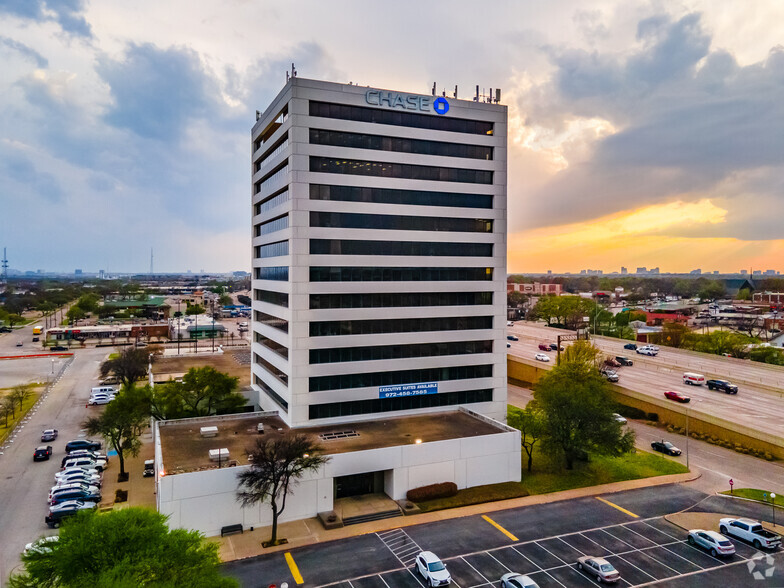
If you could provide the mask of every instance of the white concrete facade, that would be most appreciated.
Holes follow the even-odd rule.
[[[334,481],[336,477],[368,472],[384,471],[384,492],[395,500],[404,499],[409,489],[435,483],[451,481],[461,488],[520,480],[520,432],[497,422],[498,434],[493,434],[335,454],[330,455],[330,461],[316,473],[304,477],[289,495],[281,522],[313,517],[333,509]],[[209,536],[219,535],[222,526],[240,523],[246,528],[271,525],[270,504],[262,504],[242,509],[236,499],[238,473],[249,465],[160,476],[156,477],[156,497],[158,511],[170,517],[168,523],[171,528],[195,529]],[[159,427],[166,427],[166,421],[154,423],[156,446],[156,472],[166,472],[161,449]]]
[[[506,218],[507,114],[505,106],[448,98],[449,112],[440,116],[432,108],[414,111],[402,106],[368,104],[368,88],[293,77],[264,112],[252,129],[252,227],[253,301],[251,382],[262,410],[277,410],[287,425],[298,427],[376,418],[382,410],[393,416],[444,410],[431,398],[427,407],[402,408],[357,401],[378,401],[383,393],[377,384],[313,390],[312,378],[436,369],[447,376],[404,382],[411,384],[437,381],[437,393],[444,405],[459,404],[503,422],[506,417]],[[493,196],[490,207],[429,205],[311,198],[311,185],[368,188]],[[493,124],[490,135],[310,115],[310,101],[386,110],[440,119],[463,119]],[[409,230],[312,225],[311,212],[346,213],[385,216],[492,221],[492,231]],[[311,157],[377,162],[381,166],[409,165],[454,170],[492,172],[492,181],[482,183],[311,171]],[[491,254],[457,255],[311,254],[311,239],[440,244],[481,244],[493,246]],[[489,159],[404,152],[392,149],[351,147],[311,143],[311,129],[377,136],[393,142],[397,139],[493,148]],[[312,308],[311,294],[422,294],[426,293],[492,294],[492,303],[334,308]],[[448,268],[492,272],[492,279],[411,279],[403,281],[310,281],[312,268]],[[394,329],[382,333],[312,336],[311,323],[326,321],[377,321],[397,319],[449,319],[464,321],[466,316],[482,318],[482,328],[440,330]],[[425,345],[463,342],[474,344],[492,342],[492,349],[436,355],[426,353],[392,358],[311,363],[311,350]],[[401,94],[419,105],[432,103],[435,97]],[[481,368],[458,377],[458,371]]]

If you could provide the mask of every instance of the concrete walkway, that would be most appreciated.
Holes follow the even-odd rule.
[[[474,505],[358,524],[326,531],[316,518],[307,519],[279,524],[278,537],[287,539],[289,543],[272,548],[262,548],[261,542],[270,539],[271,527],[262,527],[227,537],[213,537],[208,540],[218,543],[220,556],[223,561],[237,560],[278,551],[285,551],[307,545],[351,537],[403,527],[443,520],[484,514],[504,510],[598,495],[602,495],[653,486],[689,482],[699,477],[699,473],[687,473],[619,482],[540,495],[524,497]]]

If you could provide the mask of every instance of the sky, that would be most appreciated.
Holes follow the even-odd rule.
[[[527,272],[660,267],[662,271],[784,269],[784,2],[777,0],[597,1],[583,0],[452,1],[413,2],[212,0],[0,0],[0,246],[7,247],[11,267],[23,270],[148,272],[152,247],[155,272],[250,270],[250,131],[256,116],[282,87],[292,61],[300,76],[428,94],[432,85],[468,97],[476,86],[502,89],[502,102],[509,106],[508,201],[508,271]]]

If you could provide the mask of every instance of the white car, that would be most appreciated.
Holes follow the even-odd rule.
[[[99,471],[97,469],[84,467],[70,467],[55,473],[55,481],[57,481],[75,473],[81,474],[90,477],[96,477],[100,479],[101,476]]]
[[[98,460],[88,457],[79,457],[77,458],[70,458],[64,463],[62,468],[63,470],[75,467],[85,467],[89,469],[95,469],[100,472],[104,470],[107,464],[106,460]]]
[[[35,551],[41,553],[45,553],[51,551],[51,547],[47,547],[47,544],[59,541],[59,535],[54,535],[52,536],[48,536],[42,537],[35,541],[27,544],[24,549],[25,554],[31,551]]]
[[[617,413],[613,413],[613,418],[618,422],[622,424],[627,424],[627,419],[621,415]]]
[[[514,322],[512,321],[507,321],[507,326],[509,327],[514,326]]]
[[[420,575],[429,587],[448,586],[451,582],[451,576],[447,570],[445,565],[436,555],[429,551],[423,551],[418,554],[415,561],[415,566]]]
[[[84,483],[90,485],[101,487],[102,484],[101,475],[93,475],[77,471],[73,471],[68,474],[55,479],[55,486],[60,486],[75,483]]]
[[[543,353],[538,353],[534,356],[537,361],[548,362],[550,361],[550,357],[547,355]]]
[[[103,405],[107,404],[112,401],[116,397],[114,395],[101,394],[95,395],[90,397],[88,401],[88,405]]]
[[[712,557],[719,555],[733,555],[735,552],[735,548],[731,541],[718,532],[699,529],[689,530],[688,541],[689,545],[698,545],[709,551]]]
[[[606,582],[611,583],[616,582],[620,580],[620,574],[606,559],[598,557],[585,556],[578,558],[577,569],[584,571],[590,576],[595,577],[598,583]]]
[[[636,349],[636,353],[648,356],[656,356],[658,352],[658,351],[650,347],[645,346],[647,347],[640,347]]]
[[[501,588],[539,588],[539,586],[528,576],[516,573],[509,573],[501,576]]]

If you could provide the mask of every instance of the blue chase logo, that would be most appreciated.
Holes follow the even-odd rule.
[[[443,97],[439,97],[434,100],[433,104],[433,108],[436,113],[440,115],[446,114],[449,110],[449,104],[447,100]]]

